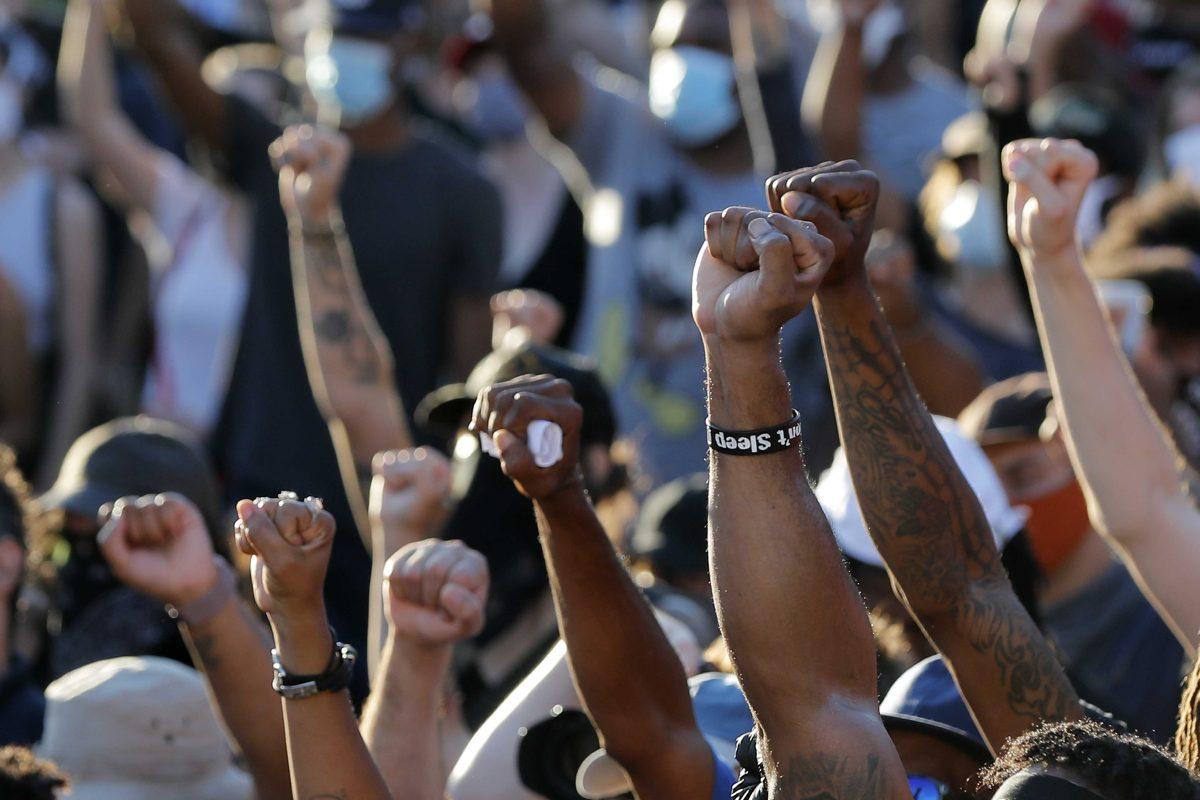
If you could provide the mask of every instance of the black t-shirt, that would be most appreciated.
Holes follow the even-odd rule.
[[[250,198],[255,216],[247,304],[232,382],[213,445],[231,497],[271,496],[283,490],[322,497],[339,525],[326,588],[330,617],[342,640],[361,645],[365,639],[370,564],[352,520],[328,430],[315,404],[303,362],[294,302],[287,230],[267,149],[282,129],[238,97],[227,98],[228,140],[224,156],[228,178]],[[436,387],[449,338],[450,300],[463,296],[485,296],[492,291],[501,256],[501,213],[498,192],[465,158],[424,135],[416,134],[400,150],[383,155],[355,153],[349,164],[341,196],[343,213],[365,293],[394,354],[397,385],[410,413],[422,396]]]

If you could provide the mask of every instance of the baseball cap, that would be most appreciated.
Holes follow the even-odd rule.
[[[911,667],[895,683],[880,704],[880,713],[888,730],[900,729],[913,730],[933,736],[950,744],[985,763],[991,761],[991,755],[950,673],[940,655],[935,655]]]
[[[998,545],[1001,549],[1022,529],[1028,517],[1027,511],[1013,508],[995,471],[980,445],[962,433],[954,420],[935,416],[934,420],[954,459],[981,503]],[[870,566],[883,567],[883,561],[868,532],[859,507],[844,449],[839,449],[830,467],[821,477],[816,489],[816,495],[829,521],[837,543],[844,554]]]
[[[697,474],[670,482],[652,492],[645,500],[629,544],[628,552],[632,556],[649,560],[671,572],[686,575],[707,572],[707,522],[708,480],[706,474]]]
[[[992,385],[983,391],[959,416],[959,427],[963,434],[983,446],[1049,438],[1057,427],[1057,418],[1053,413],[1053,394],[1047,374],[1043,372],[1020,375]]]
[[[717,673],[708,673],[691,679],[689,684],[696,721],[715,757],[733,769],[736,765],[736,743],[739,737],[754,728],[754,721],[743,693],[734,676]],[[587,800],[599,800],[618,796],[632,791],[632,782],[622,767],[601,748],[584,760],[577,775],[576,791]]]
[[[467,422],[479,393],[487,386],[526,375],[549,374],[568,381],[574,390],[575,399],[584,410],[581,438],[585,444],[611,444],[615,436],[615,419],[609,394],[590,360],[562,349],[524,341],[512,346],[501,347],[488,355],[472,370],[465,383],[453,384],[439,388],[420,401],[414,414],[417,425],[428,433],[449,439]]]
[[[38,507],[45,510],[62,510],[85,516],[95,516],[103,505],[124,496],[137,496],[167,492],[177,492],[195,503],[210,524],[218,520],[218,493],[211,466],[203,450],[196,444],[187,430],[173,423],[143,416],[115,420],[88,431],[76,440],[68,451],[53,486],[36,500]]]
[[[175,661],[153,657],[125,657],[91,663],[59,678],[47,687],[45,729],[37,754],[53,761],[71,776],[73,800],[248,800],[254,795],[251,778],[236,767],[229,746],[211,706],[202,680],[196,671]]]

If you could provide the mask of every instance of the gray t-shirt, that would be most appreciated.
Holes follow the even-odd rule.
[[[583,116],[568,144],[592,181],[593,194],[584,211],[589,244],[588,280],[573,348],[596,359],[602,376],[613,393],[620,432],[637,443],[644,467],[657,483],[705,469],[705,412],[703,348],[691,316],[690,286],[694,262],[704,238],[704,214],[731,206],[764,206],[763,177],[750,172],[723,176],[703,171],[672,146],[661,123],[648,111],[643,89],[633,80],[606,70],[585,78],[586,96]],[[807,321],[794,323],[787,337],[815,341],[815,326],[809,313]]]

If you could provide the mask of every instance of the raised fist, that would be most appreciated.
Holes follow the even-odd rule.
[[[1003,153],[1004,174],[1010,183],[1008,220],[1009,236],[1022,255],[1036,255],[1042,259],[1052,258],[1077,247],[1076,222],[1080,206],[1087,188],[1098,172],[1098,161],[1095,155],[1076,141],[1026,139],[1008,144]]]
[[[729,208],[722,212],[709,214],[705,220],[706,242],[697,259],[693,281],[693,313],[696,324],[703,334],[732,342],[754,343],[774,341],[783,325],[806,308],[828,269],[833,255],[833,245],[810,223],[746,208]]]
[[[445,514],[445,503],[450,491],[450,465],[445,457],[432,448],[421,448],[390,451],[377,454],[373,463],[374,476],[371,487],[370,512],[373,524],[382,530],[389,544],[389,554],[403,544],[432,535]]]
[[[334,225],[339,194],[351,151],[349,139],[339,132],[306,124],[287,128],[281,136],[269,146],[269,154],[278,173],[281,202],[289,221],[313,228],[326,229]]]
[[[568,382],[548,375],[522,377],[485,388],[480,394],[476,402],[470,427],[472,431],[489,435],[494,442],[503,471],[523,494],[535,500],[543,499],[563,489],[583,486],[579,465],[580,435],[583,412],[574,399],[572,387]],[[556,424],[562,430],[562,457],[548,467],[539,467],[527,442],[529,423],[539,420]]]
[[[181,606],[202,597],[217,583],[218,575],[209,533],[199,512],[192,502],[180,495],[171,493],[152,496],[122,498],[101,510],[102,527],[97,539],[99,547],[117,578],[130,587],[165,603]]]
[[[320,501],[310,498],[302,502],[293,494],[285,493],[278,499],[241,500],[237,505],[238,520],[235,526],[235,540],[240,551],[251,557],[251,569],[255,601],[261,610],[271,616],[303,615],[323,608],[323,586],[336,526],[332,516],[321,508]]]
[[[497,293],[492,296],[490,305],[493,319],[492,345],[495,350],[501,348],[512,331],[520,331],[531,343],[544,345],[553,343],[563,325],[565,316],[563,308],[553,297],[541,291],[528,289],[515,289]]]
[[[781,174],[767,180],[767,192],[770,208],[791,218],[813,222],[818,231],[834,244],[833,262],[823,282],[830,285],[856,274],[863,275],[866,254],[874,229],[875,215],[880,193],[880,185],[876,174],[861,168],[857,161],[843,161],[835,164],[828,162],[814,167]]]
[[[912,247],[904,236],[888,229],[880,229],[873,237],[866,256],[866,266],[872,285],[890,324],[899,329],[919,323],[923,309],[915,281],[916,262]]]
[[[393,635],[419,646],[432,647],[447,645],[478,634],[483,628],[489,581],[488,565],[484,557],[460,542],[430,539],[408,544],[390,558],[385,568],[384,593],[386,611]]]

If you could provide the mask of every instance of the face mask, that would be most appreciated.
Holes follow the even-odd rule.
[[[1164,156],[1173,177],[1183,177],[1195,185],[1200,185],[1200,125],[1195,125],[1177,132],[1168,137],[1164,143]]]
[[[20,131],[23,120],[22,98],[20,88],[12,80],[5,78],[0,78],[0,143],[5,143],[13,141]]]
[[[1085,497],[1078,482],[1072,479],[1066,486],[1045,496],[1024,502],[1031,512],[1026,527],[1031,547],[1035,558],[1045,573],[1052,576],[1077,549],[1091,529]]]
[[[657,51],[652,58],[649,75],[649,99],[652,112],[665,123],[668,133],[677,143],[686,148],[698,147],[711,143],[733,130],[741,118],[741,110],[734,92],[735,76],[732,57],[707,49],[689,46],[681,46]]]
[[[511,79],[503,75],[491,75],[477,78],[475,84],[476,94],[473,105],[467,110],[464,124],[483,142],[513,140],[524,134],[528,115],[525,99]]]
[[[953,196],[938,218],[937,246],[940,254],[957,267],[972,273],[994,272],[1004,266],[1007,258],[1007,237],[1002,214],[996,197],[978,181],[964,181],[957,188]]]
[[[884,2],[866,18],[863,29],[862,57],[868,68],[875,68],[886,58],[893,44],[908,28],[903,10],[893,2]],[[809,22],[814,31],[820,34],[828,33],[840,24],[840,11],[836,0],[807,0],[807,10]]]
[[[306,44],[307,55],[306,81],[323,114],[330,113],[335,115],[340,125],[352,127],[379,115],[392,103],[394,92],[391,76],[392,68],[392,50],[381,42],[333,36],[330,40],[315,33]]]

